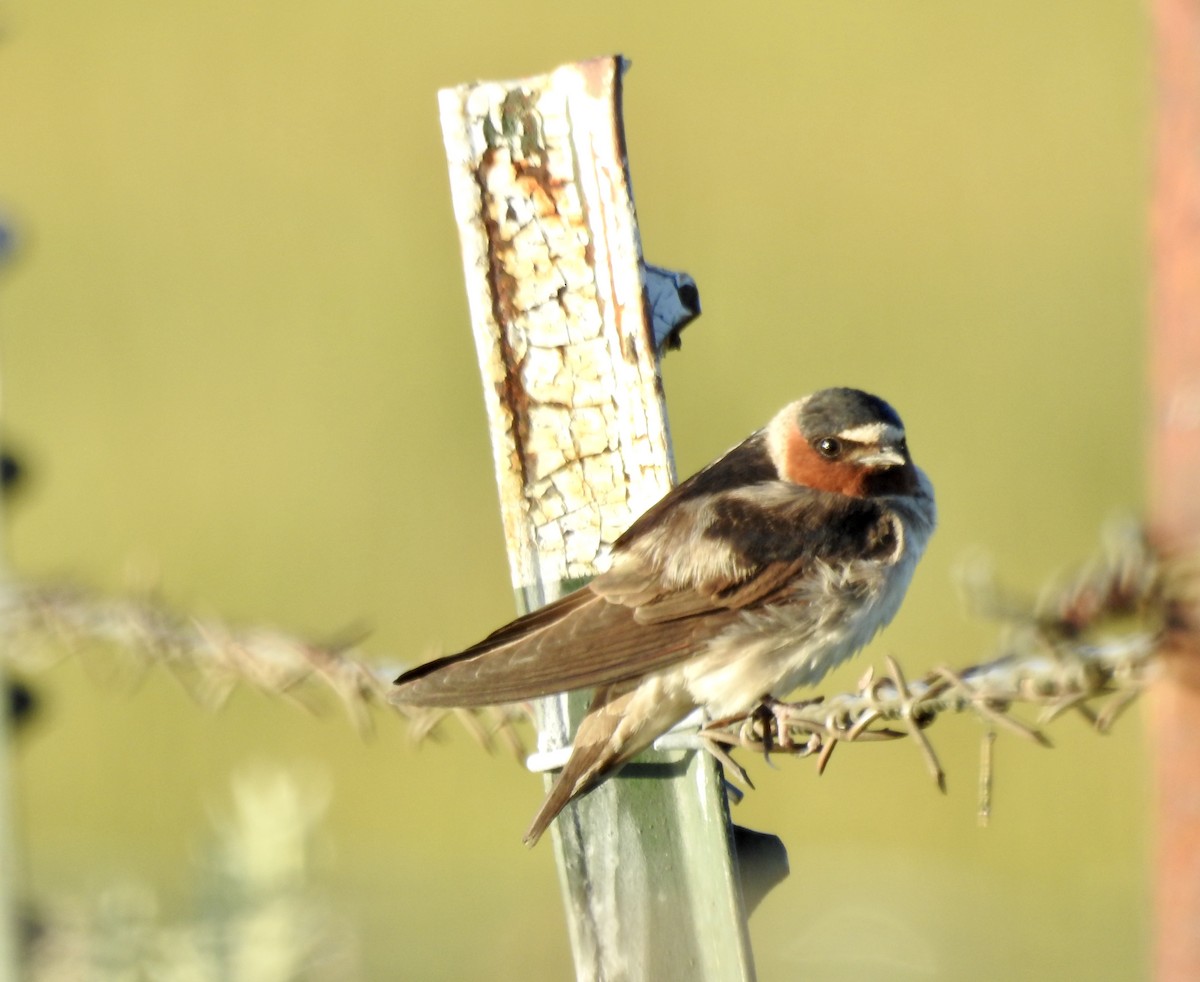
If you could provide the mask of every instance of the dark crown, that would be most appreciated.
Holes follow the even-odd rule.
[[[815,393],[805,401],[799,420],[800,431],[810,439],[820,436],[834,434],[859,426],[875,423],[886,423],[903,430],[903,424],[898,414],[888,403],[876,396],[853,388],[829,388]]]

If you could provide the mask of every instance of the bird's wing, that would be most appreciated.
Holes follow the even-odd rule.
[[[433,661],[400,676],[392,700],[417,705],[468,706],[513,702],[581,688],[619,683],[669,666],[688,657],[748,609],[768,602],[816,571],[816,563],[832,564],[894,552],[899,531],[894,519],[879,501],[820,492],[775,480],[746,485],[715,471],[748,442],[677,488],[630,527],[614,547],[612,568],[583,588],[514,621],[462,652]],[[747,473],[747,459],[734,460],[741,477]]]
[[[682,628],[671,621],[645,627],[634,622],[635,608],[611,602],[586,587],[559,600],[551,614],[559,616],[547,625],[526,631],[523,617],[502,629],[511,640],[496,642],[490,637],[457,654],[432,661],[400,676],[390,698],[395,702],[434,706],[477,706],[519,701],[629,678],[671,664],[689,655],[712,631],[712,625],[694,619]]]

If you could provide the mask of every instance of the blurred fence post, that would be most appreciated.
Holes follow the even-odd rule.
[[[1195,553],[1200,546],[1200,0],[1153,0],[1157,95],[1155,187],[1152,215],[1153,259],[1153,305],[1150,360],[1152,395],[1150,526],[1157,545],[1168,553]],[[1200,979],[1200,610],[1181,611],[1166,662],[1167,670],[1152,692],[1150,730],[1153,745],[1157,808],[1155,894],[1156,925],[1155,978],[1163,982]]]
[[[20,953],[18,949],[17,900],[16,895],[19,870],[19,859],[16,848],[17,840],[14,826],[15,820],[13,779],[10,756],[11,752],[13,721],[10,717],[6,674],[0,664],[0,696],[4,696],[4,705],[0,713],[0,982],[15,982],[19,978]],[[8,578],[4,515],[0,513],[0,577]],[[0,223],[0,264],[5,260],[11,244],[8,229]]]
[[[441,91],[440,110],[500,493],[502,518],[519,609],[537,607],[593,575],[608,546],[631,521],[670,488],[674,474],[656,349],[675,339],[695,299],[690,281],[644,267],[627,171],[621,113],[622,58],[612,57],[560,67],[547,75],[506,82],[483,82]],[[646,757],[567,809],[552,827],[577,973],[580,979],[749,979],[753,971],[721,773],[707,754],[651,754],[654,780],[647,780]],[[543,700],[539,707],[539,748],[566,746],[583,705],[574,697]],[[661,305],[647,291],[647,284],[669,286]]]
[[[0,696],[5,700],[0,715],[0,982],[15,982],[20,976],[18,970],[19,962],[16,894],[20,860],[16,848],[13,776],[11,762],[13,721],[10,717],[7,674],[0,665]],[[0,532],[0,577],[8,577],[3,557],[3,536]]]

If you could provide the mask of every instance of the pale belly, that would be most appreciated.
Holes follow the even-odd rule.
[[[707,650],[665,673],[665,689],[681,688],[714,719],[751,712],[766,696],[782,699],[798,687],[817,683],[828,671],[860,650],[896,613],[909,584],[916,560],[914,555],[882,569],[877,564],[827,572],[806,585],[790,602],[746,613],[741,620],[708,643]]]

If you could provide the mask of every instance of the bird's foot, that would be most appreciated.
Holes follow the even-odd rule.
[[[764,697],[752,715],[753,719],[762,724],[762,741],[765,759],[770,762],[770,752],[777,746],[784,752],[795,752],[796,746],[790,723],[791,717],[795,710],[804,708],[821,702],[823,697],[793,702],[785,702],[768,695]]]

